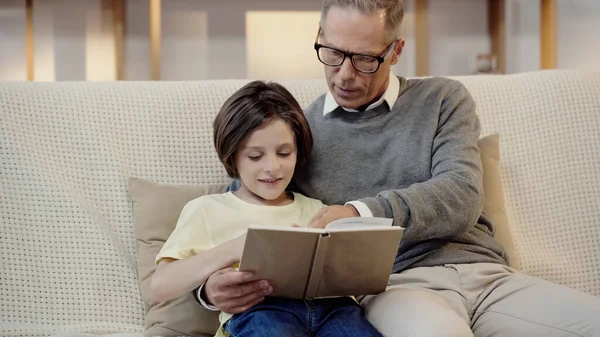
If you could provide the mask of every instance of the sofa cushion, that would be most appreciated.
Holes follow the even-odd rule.
[[[145,336],[174,336],[189,335],[194,336],[214,334],[218,327],[218,312],[206,310],[196,303],[191,293],[182,297],[159,303],[153,300],[150,287],[151,277],[155,271],[155,258],[175,227],[181,211],[187,202],[203,195],[225,192],[227,184],[218,184],[194,186],[159,184],[139,178],[128,178],[128,184],[129,192],[131,196],[133,209],[133,221],[138,251],[138,272],[140,284],[141,294],[147,309]]]
[[[496,228],[494,236],[503,246],[505,251],[508,256],[511,267],[518,270],[520,269],[520,264],[511,234],[508,219],[506,212],[504,198],[504,192],[501,178],[500,159],[500,138],[499,134],[495,133],[482,138],[478,142],[479,147],[483,173],[484,205],[483,211],[492,221]]]

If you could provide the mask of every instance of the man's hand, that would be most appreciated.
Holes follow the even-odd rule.
[[[232,314],[242,313],[257,304],[263,301],[265,296],[270,294],[273,289],[266,280],[254,280],[252,273],[246,272],[239,272],[232,268],[225,268],[214,273],[209,277],[204,286],[204,291],[209,302],[216,306],[221,311]]]
[[[343,218],[356,217],[361,216],[354,206],[350,205],[341,206],[339,205],[334,205],[332,206],[328,206],[318,211],[317,213],[309,223],[308,226],[310,228],[325,228],[326,225],[335,220]]]

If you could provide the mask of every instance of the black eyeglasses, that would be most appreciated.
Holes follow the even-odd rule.
[[[316,50],[319,61],[328,66],[336,67],[341,66],[347,57],[350,58],[352,65],[357,71],[368,74],[377,72],[378,69],[395,45],[396,41],[392,42],[385,51],[382,56],[378,56],[352,53],[348,53],[338,49],[322,45],[317,42],[321,32],[319,29],[314,45],[314,49]]]

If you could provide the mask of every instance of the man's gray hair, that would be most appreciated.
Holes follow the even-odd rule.
[[[403,0],[324,0],[321,15],[321,26],[325,23],[326,16],[330,8],[334,6],[345,7],[351,7],[357,9],[361,12],[366,14],[370,14],[383,9],[385,16],[386,42],[390,43],[400,37],[401,31],[401,25],[404,15]]]

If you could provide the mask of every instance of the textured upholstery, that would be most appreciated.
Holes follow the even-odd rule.
[[[0,83],[0,336],[93,336],[98,335],[139,336],[144,328],[144,305],[140,294],[136,269],[136,253],[130,199],[127,193],[127,177],[134,176],[158,182],[181,184],[223,183],[228,180],[212,148],[212,120],[224,100],[246,81],[223,80],[196,82],[44,83]],[[475,98],[482,125],[482,136],[497,132],[501,135],[501,164],[506,207],[522,271],[596,295],[600,295],[600,142],[600,74],[559,71],[547,71],[517,75],[460,77]],[[326,90],[324,80],[282,81],[304,106]]]

